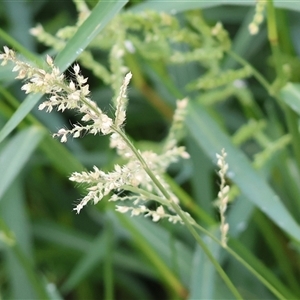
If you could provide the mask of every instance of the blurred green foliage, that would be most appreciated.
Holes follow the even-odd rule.
[[[186,123],[186,135],[182,141],[187,147],[192,159],[172,166],[169,171],[168,182],[180,199],[184,210],[189,211],[199,224],[218,237],[218,212],[214,205],[218,190],[215,154],[225,148],[228,153],[229,172],[228,181],[232,187],[231,204],[228,214],[230,229],[229,246],[257,272],[255,276],[215,243],[203,235],[204,241],[245,299],[300,299],[299,222],[300,218],[299,85],[299,4],[289,5],[275,0],[276,12],[274,16],[271,6],[267,8],[264,22],[256,36],[249,35],[248,26],[252,21],[256,9],[242,1],[227,1],[232,5],[211,4],[202,2],[140,1],[86,2],[93,14],[77,27],[75,35],[59,39],[55,34],[59,29],[67,27],[65,34],[72,31],[79,18],[73,1],[45,1],[0,1],[0,46],[8,45],[37,65],[43,65],[46,52],[53,56],[63,72],[76,60],[83,66],[83,75],[88,76],[93,98],[104,110],[109,111],[114,85],[111,75],[117,72],[116,81],[123,77],[120,66],[126,66],[133,74],[129,97],[126,130],[140,149],[157,149],[168,130],[176,99],[189,96],[191,104]],[[114,206],[104,200],[95,206],[88,205],[78,216],[71,210],[84,193],[81,187],[74,187],[68,178],[71,172],[91,169],[93,165],[108,171],[119,159],[109,147],[107,137],[89,136],[60,145],[50,134],[79,120],[77,115],[53,113],[49,115],[36,109],[40,95],[26,97],[20,90],[20,82],[15,81],[10,66],[0,67],[0,242],[0,298],[9,299],[232,299],[232,295],[185,227],[162,221],[155,223],[144,217],[135,218],[114,212]],[[28,31],[38,23],[51,35],[40,44]],[[119,61],[112,49],[118,42],[128,49],[123,61]],[[147,12],[149,10],[168,12],[172,15]],[[274,27],[278,33],[274,42]]]

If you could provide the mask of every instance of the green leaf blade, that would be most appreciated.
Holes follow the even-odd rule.
[[[2,197],[6,190],[19,174],[29,158],[32,154],[42,139],[45,133],[45,132],[42,128],[32,126],[22,131],[15,136],[2,150],[0,154],[0,174],[2,174],[2,179],[0,182],[0,198]]]
[[[99,33],[107,24],[122,8],[129,0],[115,0],[113,1],[99,1],[98,3],[89,16],[84,22],[78,29],[74,36],[69,40],[65,47],[57,56],[55,60],[55,64],[63,71],[77,58],[88,45]]]
[[[300,226],[295,221],[284,205],[281,203],[279,198],[260,175],[253,169],[250,163],[243,153],[232,144],[228,136],[222,132],[216,123],[207,113],[203,107],[190,104],[189,117],[186,122],[187,126],[195,140],[212,160],[216,160],[215,154],[220,152],[223,147],[228,154],[227,158],[227,162],[229,165],[231,177],[230,178],[239,188],[249,201],[253,202],[256,206],[278,225],[281,229],[299,241],[300,239]]]
[[[287,83],[283,88],[280,93],[284,102],[294,111],[299,115],[300,115],[300,84],[292,83]]]
[[[252,6],[255,5],[255,1],[251,0],[242,0],[238,1],[234,0],[227,0],[205,1],[181,1],[175,2],[172,0],[166,0],[160,2],[156,0],[149,0],[144,2],[133,7],[132,10],[134,12],[138,12],[148,10],[152,10],[161,11],[169,13],[176,13],[196,9],[202,9],[214,7],[216,6],[227,5]],[[289,9],[295,11],[300,11],[300,3],[289,1],[274,0],[274,7]]]
[[[67,43],[65,47],[57,56],[54,63],[59,67],[62,73],[71,65],[92,40],[122,8],[128,1],[120,0],[115,1],[100,1],[90,15],[80,27],[72,38]],[[42,95],[40,94],[33,95],[29,95],[20,106],[13,116],[8,121],[0,132],[0,142],[4,140],[18,125],[38,102]]]

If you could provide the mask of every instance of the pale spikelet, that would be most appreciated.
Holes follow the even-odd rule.
[[[67,142],[69,136],[79,138],[87,133],[92,134],[110,135],[110,147],[116,149],[118,154],[122,157],[124,162],[121,166],[116,164],[111,171],[105,172],[94,166],[92,171],[74,172],[69,179],[74,182],[87,186],[87,193],[73,209],[78,213],[90,202],[96,204],[106,196],[110,197],[110,201],[130,202],[128,206],[116,206],[116,210],[122,213],[131,211],[131,216],[145,215],[151,217],[154,222],[167,218],[171,223],[183,222],[179,216],[174,213],[172,204],[178,204],[179,200],[172,192],[169,186],[164,180],[164,174],[170,164],[175,162],[180,158],[189,158],[188,154],[183,146],[178,147],[177,142],[182,129],[188,103],[187,99],[178,101],[168,139],[160,154],[152,151],[140,151],[136,149],[125,133],[123,127],[126,120],[127,89],[132,77],[131,72],[127,73],[115,96],[115,109],[114,120],[105,114],[90,97],[90,92],[87,78],[83,77],[78,63],[73,66],[73,77],[68,80],[55,65],[53,60],[49,55],[45,59],[49,70],[40,69],[18,59],[13,51],[4,46],[4,52],[0,56],[3,65],[10,61],[15,64],[13,71],[18,73],[18,78],[27,80],[21,88],[27,93],[39,92],[48,94],[48,99],[39,105],[39,109],[50,112],[55,108],[62,112],[68,109],[75,110],[77,114],[81,115],[81,123],[74,124],[71,129],[61,128],[52,136],[59,137],[62,143]],[[146,204],[150,201],[157,201],[159,205],[155,210],[149,209]],[[187,214],[186,215],[191,223],[193,219]],[[160,184],[155,183],[154,177]],[[123,70],[119,73],[123,75]]]
[[[228,195],[230,188],[226,183],[226,178],[225,180],[226,173],[228,169],[228,164],[227,164],[225,159],[226,159],[227,154],[224,149],[222,149],[221,154],[216,154],[217,160],[217,164],[220,169],[219,168],[218,174],[220,178],[220,190],[218,194],[218,206],[219,206],[221,225],[220,223],[221,237],[221,242],[223,247],[227,247],[227,235],[229,228],[229,224],[225,222],[225,213],[227,208],[228,200]]]
[[[257,2],[255,8],[255,13],[252,22],[249,24],[248,29],[250,34],[252,35],[256,35],[259,31],[259,27],[263,21],[264,19],[264,12],[267,2],[266,0],[257,0]]]
[[[127,97],[126,94],[127,88],[132,77],[132,75],[131,73],[127,73],[124,79],[123,84],[120,89],[120,92],[116,100],[115,120],[115,125],[118,127],[120,127],[124,122],[126,118]]]

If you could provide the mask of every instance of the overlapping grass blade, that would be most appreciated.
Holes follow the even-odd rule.
[[[82,52],[88,45],[108,23],[122,8],[129,0],[114,0],[112,1],[99,1],[89,16],[85,21],[78,29],[76,33],[68,42],[65,47],[57,56],[55,60],[55,64],[63,71],[70,66],[70,65]]]
[[[195,140],[206,153],[210,159],[215,160],[216,153],[220,153],[222,148],[225,148],[228,154],[227,161],[230,167],[231,174],[230,178],[239,188],[242,193],[248,200],[252,202],[276,224],[289,235],[300,242],[300,227],[293,218],[282,203],[279,198],[260,175],[254,170],[246,157],[238,148],[234,147],[229,138],[219,127],[213,119],[209,116],[204,107],[190,103],[189,116],[186,122],[188,129]]]
[[[14,182],[6,192],[2,199],[0,207],[1,209],[1,217],[9,228],[14,234],[16,242],[25,255],[26,254],[27,258],[32,261],[32,245],[30,227],[28,223],[25,206],[25,201],[21,183],[19,179],[15,179]],[[29,276],[17,257],[11,247],[6,247],[4,252],[5,258],[5,267],[10,280],[11,295],[16,299],[19,299],[23,297],[28,298],[34,298],[37,296],[35,292],[34,285],[31,284]]]
[[[191,278],[190,279],[190,292],[189,299],[213,299],[217,289],[218,289],[216,285],[215,286],[217,274],[215,269],[213,265],[207,258],[205,254],[201,248],[198,245],[195,250],[192,267],[190,274]],[[214,241],[209,238],[204,238],[205,242],[214,255],[216,257],[220,248]]]
[[[45,133],[45,131],[38,127],[32,126],[20,132],[9,141],[7,145],[3,148],[0,154],[0,174],[2,174],[0,184],[0,198],[2,197],[6,190],[9,186],[15,179],[24,167],[24,166],[36,148],[39,144]]]
[[[14,238],[14,242],[6,244],[4,254],[6,259],[4,264],[8,274],[11,292],[11,297],[14,299],[55,299],[50,295],[49,295],[46,287],[47,282],[38,275],[35,268],[32,250],[32,234],[27,215],[25,205],[24,192],[22,188],[22,182],[17,178],[7,191],[2,199],[3,200],[0,204],[0,221],[1,231],[3,235],[7,235],[11,234]],[[57,292],[55,296],[59,296]]]
[[[163,281],[174,290],[174,294],[182,296],[180,297],[185,297],[187,292],[181,282],[171,270],[164,259],[167,257],[169,261],[172,256],[170,252],[171,250],[166,242],[168,235],[163,230],[151,223],[151,221],[140,218],[132,218],[124,214],[118,214],[119,221],[130,233],[135,243],[143,254],[144,254],[155,269]],[[187,264],[191,261],[190,253],[178,247],[177,251],[179,258],[185,260]],[[178,254],[183,251],[183,255]],[[181,265],[179,261],[177,265]],[[185,273],[180,267],[180,269]]]
[[[73,270],[69,275],[67,280],[62,287],[62,292],[68,292],[74,288],[77,284],[85,278],[90,271],[92,271],[103,258],[105,254],[105,250],[106,238],[105,233],[101,232],[94,240],[89,247],[86,252],[75,266]]]
[[[229,252],[235,253],[233,256],[240,260],[236,256],[236,254],[245,261],[251,268],[256,277],[264,280],[261,280],[269,289],[274,295],[277,295],[277,299],[297,299],[293,293],[287,288],[274,273],[270,271],[270,269],[263,264],[261,260],[260,260],[251,253],[251,250],[238,241],[234,239],[229,239]]]
[[[281,95],[284,102],[293,110],[299,115],[300,115],[300,84],[294,83],[287,83],[283,89],[281,91]]]
[[[120,10],[127,2],[118,0],[116,1],[99,1],[99,2],[90,15],[80,27],[73,37],[69,40],[64,49],[60,52],[56,58],[55,63],[63,73],[80,54],[87,46],[90,42]],[[4,140],[12,131],[24,118],[38,102],[42,95],[37,94],[35,95],[29,95],[20,106],[15,113],[5,125],[0,132],[0,142]]]
[[[159,2],[156,0],[149,0],[135,6],[131,10],[134,12],[149,10],[163,11],[170,13],[176,13],[189,10],[210,8],[215,6],[228,5],[251,6],[256,3],[253,1],[246,1],[242,0],[238,1],[234,0],[227,0],[205,1],[179,1],[175,2],[171,0],[168,0]],[[273,0],[275,7],[293,10],[296,11],[300,11],[300,3],[287,1]]]

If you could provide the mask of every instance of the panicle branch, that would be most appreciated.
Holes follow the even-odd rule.
[[[222,149],[221,154],[216,154],[217,160],[218,158],[217,164],[220,169],[218,172],[221,181],[220,184],[220,190],[218,194],[219,203],[218,203],[220,214],[221,223],[220,227],[221,233],[221,242],[223,247],[227,247],[227,234],[229,229],[229,225],[225,220],[225,214],[227,207],[229,197],[228,196],[229,191],[230,187],[226,184],[226,180],[225,176],[228,169],[228,164],[227,164],[225,159],[226,159],[227,154],[224,149]]]
[[[174,202],[178,203],[178,199],[170,190],[169,186],[163,179],[163,175],[170,164],[177,161],[179,157],[188,158],[189,156],[184,147],[176,147],[179,134],[182,128],[188,102],[187,98],[177,102],[177,107],[175,111],[173,124],[164,147],[160,154],[149,151],[142,152],[136,149],[125,133],[122,128],[126,120],[127,95],[127,88],[132,77],[131,72],[126,75],[115,98],[115,116],[114,120],[104,113],[90,97],[90,92],[87,79],[81,75],[79,64],[73,66],[74,77],[69,82],[55,65],[51,57],[47,56],[46,61],[49,71],[35,67],[16,58],[15,52],[4,46],[4,53],[0,54],[0,60],[4,66],[9,60],[15,64],[13,71],[18,72],[17,78],[26,80],[22,88],[27,94],[38,92],[48,94],[49,98],[38,106],[40,110],[46,109],[49,113],[55,108],[62,112],[67,109],[72,109],[80,113],[82,123],[74,124],[72,129],[61,128],[52,136],[59,137],[61,142],[66,142],[69,135],[76,139],[85,133],[110,135],[110,147],[116,149],[118,154],[127,162],[123,166],[115,165],[113,171],[105,172],[94,166],[93,171],[75,172],[70,176],[70,180],[78,183],[87,185],[87,193],[76,206],[74,209],[78,214],[88,202],[98,203],[104,196],[110,196],[110,201],[130,201],[130,206],[116,206],[117,211],[122,212],[131,211],[131,215],[143,214],[152,217],[154,222],[166,217],[171,223],[182,222],[181,218],[175,214],[170,203]],[[155,210],[151,210],[145,205],[148,201],[156,201],[161,205]],[[170,197],[166,200],[166,194]]]

